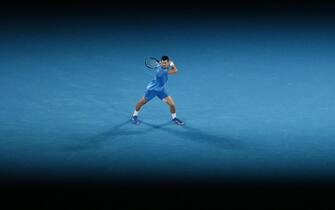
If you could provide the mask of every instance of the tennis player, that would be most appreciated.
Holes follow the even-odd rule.
[[[174,74],[177,72],[177,68],[174,63],[170,60],[168,56],[162,56],[161,58],[160,65],[154,70],[156,71],[155,78],[148,84],[146,88],[145,95],[140,99],[136,105],[134,112],[131,119],[134,124],[138,125],[142,122],[138,118],[139,112],[142,106],[148,102],[156,96],[168,105],[172,116],[172,121],[178,125],[182,125],[185,123],[176,117],[176,107],[173,99],[167,92],[166,88],[166,84],[168,80],[168,74]]]

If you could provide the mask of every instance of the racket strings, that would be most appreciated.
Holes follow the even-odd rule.
[[[157,68],[160,64],[158,60],[154,58],[147,58],[145,61],[145,65],[150,68]]]

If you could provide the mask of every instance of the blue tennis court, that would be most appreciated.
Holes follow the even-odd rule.
[[[83,17],[12,20],[1,24],[0,46],[0,86],[1,92],[0,115],[0,161],[2,177],[16,180],[33,178],[59,180],[175,181],[182,182],[241,182],[245,181],[308,182],[331,180],[335,173],[335,130],[334,61],[335,45],[333,21],[326,18],[279,18],[267,19],[244,17],[239,18],[202,16],[196,19],[184,15],[162,24],[158,19],[138,16],[137,23],[123,17],[106,18],[102,15],[94,18]],[[144,65],[144,58],[148,56],[158,57],[168,54],[178,67],[178,73],[170,76],[167,87],[176,104],[178,117],[187,123],[183,126],[173,125],[167,104],[155,98],[144,106],[138,117],[144,122],[139,127],[129,123],[135,104],[143,95],[147,84],[153,77]]]

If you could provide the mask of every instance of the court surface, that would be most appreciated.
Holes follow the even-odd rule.
[[[334,62],[335,32],[333,22],[326,19],[260,19],[247,17],[238,19],[225,18],[209,20],[201,17],[197,20],[186,17],[174,20],[167,24],[158,24],[156,19],[139,18],[135,24],[131,19],[95,17],[95,19],[74,17],[70,18],[22,19],[2,23],[0,46],[0,88],[1,92],[0,115],[0,154],[1,176],[5,178],[26,179],[31,178],[73,180],[121,180],[198,182],[225,181],[304,181],[309,182],[332,179],[335,172],[335,130]],[[169,77],[168,90],[176,104],[178,117],[187,123],[182,127],[172,124],[168,106],[155,98],[141,110],[139,117],[143,122],[140,126],[132,125],[129,120],[137,101],[143,96],[146,86],[153,76],[144,68],[144,58],[148,56],[159,57],[166,54],[170,56],[179,69],[178,73]]]

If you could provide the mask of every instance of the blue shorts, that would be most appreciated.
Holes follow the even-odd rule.
[[[160,91],[152,90],[146,90],[145,94],[144,98],[145,97],[147,101],[149,101],[155,97],[156,96],[162,100],[163,99],[167,97],[168,95],[168,94],[165,88],[164,89]]]

